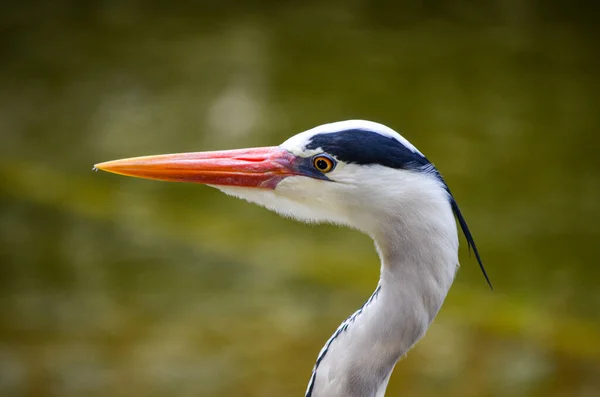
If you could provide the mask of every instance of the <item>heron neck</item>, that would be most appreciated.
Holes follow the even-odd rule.
[[[385,223],[390,226],[371,234],[375,241],[381,261],[381,276],[376,290],[363,306],[343,323],[326,344],[320,354],[307,393],[307,397],[383,397],[390,375],[397,361],[423,336],[439,310],[452,283],[458,262],[457,257],[458,245],[456,227],[449,206],[430,221],[423,222],[423,216],[415,216],[410,219],[404,218]]]

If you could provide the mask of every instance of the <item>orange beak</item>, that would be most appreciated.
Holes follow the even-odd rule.
[[[187,182],[215,185],[252,187],[274,189],[280,181],[289,176],[302,175],[295,167],[296,156],[279,147],[269,147],[219,151],[172,154],[149,156],[124,159],[96,164],[94,168],[117,174],[142,178],[166,181]]]

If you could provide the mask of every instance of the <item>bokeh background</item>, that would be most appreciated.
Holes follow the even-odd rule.
[[[0,396],[303,396],[317,352],[341,321],[363,303],[376,285],[379,263],[370,240],[359,233],[330,226],[310,226],[296,223],[203,186],[161,183],[92,172],[93,163],[136,155],[273,145],[298,132],[326,122],[352,118],[378,120],[401,132],[432,159],[447,179],[470,224],[496,290],[491,293],[462,240],[462,268],[442,310],[425,339],[395,368],[388,396],[521,396],[584,397],[600,395],[600,302],[598,248],[600,233],[600,199],[598,6],[582,1],[501,0],[484,2],[462,0],[389,2],[352,0],[288,1],[283,0],[171,2],[126,0],[66,1],[2,1],[0,20]]]

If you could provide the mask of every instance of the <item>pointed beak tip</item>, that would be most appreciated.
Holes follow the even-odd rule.
[[[119,170],[123,171],[123,166],[124,160],[116,160],[112,161],[108,161],[95,164],[94,165],[92,169],[94,172],[101,171],[107,172],[109,173],[120,174]]]
[[[108,171],[106,166],[110,162],[104,162],[95,164],[94,165],[92,169],[95,173],[96,172],[100,170],[104,171]]]

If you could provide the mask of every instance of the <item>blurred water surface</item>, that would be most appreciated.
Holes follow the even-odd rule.
[[[480,5],[462,0],[389,4],[383,1],[290,1],[169,3],[107,0],[85,3],[72,1],[3,3],[0,9],[0,394],[4,396],[302,396],[318,351],[340,322],[364,301],[376,284],[379,263],[370,240],[356,232],[333,227],[301,225],[205,187],[138,180],[91,172],[94,162],[147,154],[271,145],[318,124],[349,118],[372,119],[396,128],[432,159],[447,179],[468,220],[496,289],[490,292],[465,246],[461,250],[462,268],[442,310],[426,338],[397,366],[388,391],[389,396],[598,396],[600,386],[600,299],[597,245],[600,235],[599,79],[595,10],[584,2],[495,1]]]

